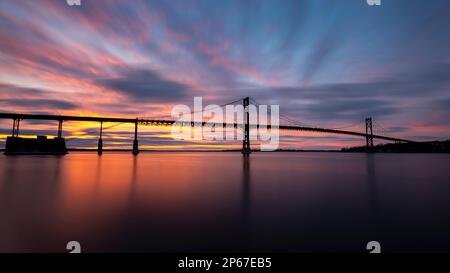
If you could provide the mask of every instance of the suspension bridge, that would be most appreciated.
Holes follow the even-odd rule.
[[[196,121],[182,122],[167,118],[130,118],[108,117],[80,116],[40,114],[6,113],[0,113],[0,119],[9,119],[13,121],[12,135],[7,138],[7,143],[5,153],[8,153],[8,143],[10,147],[19,140],[20,121],[25,120],[40,120],[57,121],[58,125],[57,136],[55,140],[61,147],[60,152],[66,149],[63,135],[63,123],[67,121],[79,121],[96,122],[100,123],[98,145],[98,154],[102,154],[103,150],[103,142],[102,138],[103,130],[103,123],[134,124],[134,135],[132,153],[136,155],[139,153],[138,136],[138,126],[170,126],[175,124],[183,126],[212,126],[226,128],[239,128],[243,129],[243,133],[242,154],[247,155],[251,154],[250,137],[250,131],[253,129],[258,129],[263,126],[269,130],[275,127],[269,124],[252,124],[250,121],[249,109],[250,103],[259,107],[260,104],[248,97],[217,106],[224,107],[228,105],[234,105],[241,102],[244,109],[244,114],[243,123],[211,122]],[[374,123],[371,117],[364,120],[365,128],[363,132],[359,131],[345,129],[353,126],[353,125],[336,128],[325,128],[309,125],[280,114],[280,123],[275,128],[279,130],[290,131],[301,131],[362,137],[365,141],[368,152],[374,145],[374,139],[396,142],[397,143],[415,143],[415,141],[393,137],[382,134],[374,134]]]

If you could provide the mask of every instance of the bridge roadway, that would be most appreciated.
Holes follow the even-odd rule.
[[[145,125],[164,126],[172,125],[178,121],[170,120],[147,119],[133,118],[99,117],[78,116],[56,115],[34,114],[6,113],[0,113],[0,119],[33,120],[40,120],[69,121],[81,121],[100,122],[123,123],[129,123]],[[376,139],[392,141],[397,142],[414,143],[415,141],[373,134],[369,135],[365,133],[333,129],[315,127],[297,126],[281,125],[277,127],[280,130],[303,131],[326,133],[332,134],[356,136],[365,138],[369,137]],[[232,123],[234,124],[207,122],[177,122],[185,126],[214,126],[218,127],[223,126],[224,128],[228,126],[236,128],[238,127],[243,128],[244,124]],[[260,124],[250,124],[250,128],[259,128]],[[266,128],[271,129],[270,124]]]

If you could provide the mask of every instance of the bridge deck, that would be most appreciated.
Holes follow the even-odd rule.
[[[80,121],[124,123],[137,123],[145,125],[150,125],[161,126],[174,124],[177,121],[171,120],[145,119],[135,118],[134,119],[128,118],[102,117],[75,116],[59,115],[29,114],[7,113],[0,113],[0,119],[10,119],[33,120],[43,120],[66,121]],[[316,127],[296,126],[291,126],[279,125],[278,129],[283,130],[316,132],[363,137],[370,137],[377,139],[399,142],[403,142],[414,143],[415,141],[379,135],[368,135],[364,133],[349,131]],[[205,122],[182,122],[183,125],[200,126],[207,126],[228,127],[240,128],[244,126],[243,124],[233,123],[235,124]],[[260,124],[250,124],[250,128],[259,128]],[[266,128],[271,129],[270,125]]]

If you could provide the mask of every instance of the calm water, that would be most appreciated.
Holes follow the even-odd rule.
[[[67,241],[75,240],[81,243],[83,251],[171,252],[188,251],[242,251],[319,252],[352,251],[365,252],[366,242],[373,240],[379,241],[384,252],[423,252],[450,251],[450,155],[407,154],[281,153],[253,153],[247,161],[238,153],[173,153],[147,152],[135,157],[128,153],[107,153],[100,157],[93,153],[72,153],[64,157],[40,156],[0,157],[0,252],[40,251],[64,252]]]

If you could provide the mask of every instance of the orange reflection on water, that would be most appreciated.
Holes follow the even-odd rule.
[[[435,247],[443,246],[442,239],[450,241],[447,232],[450,222],[444,220],[449,210],[448,155],[320,153],[254,153],[246,159],[236,152],[143,152],[135,157],[129,152],[107,152],[102,155],[85,153],[71,153],[63,157],[43,156],[0,157],[0,213],[2,220],[0,227],[0,251],[49,251],[64,252],[66,243],[73,240],[79,241],[85,251],[175,251],[298,251],[333,250],[336,246],[341,250],[358,250],[361,246],[361,238],[373,237],[373,224],[396,225],[385,234],[400,244],[403,238],[395,231],[409,229],[417,237],[422,236],[425,227],[437,236],[427,239]]]

